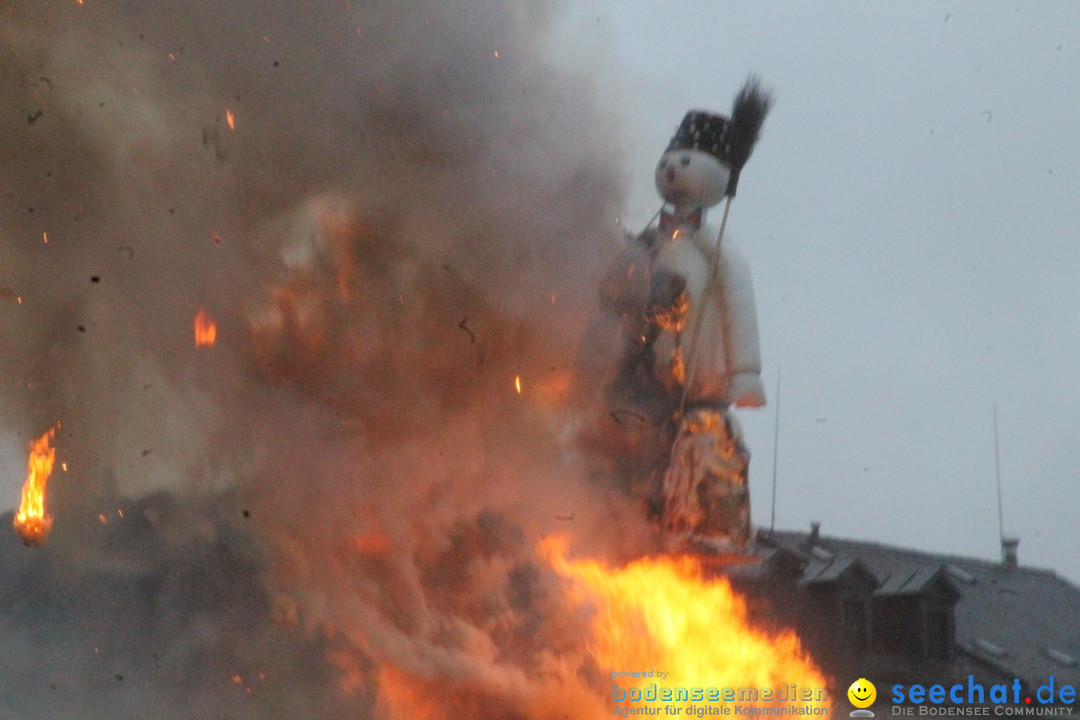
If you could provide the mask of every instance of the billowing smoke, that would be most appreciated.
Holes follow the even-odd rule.
[[[597,702],[575,617],[567,617],[533,548],[540,534],[567,529],[582,546],[610,554],[631,553],[643,543],[633,504],[588,471],[574,440],[599,377],[581,373],[590,350],[579,343],[595,304],[596,270],[615,241],[622,190],[613,123],[593,101],[588,81],[558,72],[546,53],[556,3],[326,1],[197,3],[136,0],[11,0],[0,4],[0,311],[0,424],[21,443],[59,421],[58,457],[69,466],[50,483],[55,535],[43,551],[22,548],[13,534],[2,546],[0,717],[419,717],[544,717]],[[195,348],[191,322],[200,308],[219,324],[215,346]]]

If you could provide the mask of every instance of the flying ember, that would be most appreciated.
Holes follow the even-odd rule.
[[[195,347],[209,347],[214,345],[216,340],[217,326],[217,322],[200,307],[195,317],[193,323],[195,342]]]
[[[22,497],[20,507],[14,518],[14,526],[27,545],[44,545],[53,524],[53,517],[45,512],[44,505],[46,484],[53,467],[55,459],[55,448],[51,447],[50,440],[55,436],[55,426],[29,444],[28,475],[22,490]]]
[[[572,599],[592,609],[590,650],[603,672],[610,673],[611,700],[619,707],[642,707],[644,702],[660,702],[673,707],[687,707],[695,701],[717,704],[726,700],[738,700],[743,707],[796,706],[828,707],[825,678],[801,647],[794,632],[768,633],[750,625],[745,602],[731,587],[726,578],[707,578],[698,559],[692,556],[664,556],[640,558],[621,568],[612,568],[595,559],[571,560],[566,557],[564,537],[543,540],[542,552],[559,574],[573,581]],[[704,690],[701,697],[692,697],[690,689]]]

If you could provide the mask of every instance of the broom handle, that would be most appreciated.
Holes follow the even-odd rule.
[[[720,256],[720,250],[732,201],[734,195],[728,194],[717,239],[715,244],[711,267],[706,284],[696,310],[695,324],[688,353],[687,370],[678,410],[678,418],[683,417],[688,391],[693,382],[697,366],[697,352],[706,301],[713,287],[718,269]]]

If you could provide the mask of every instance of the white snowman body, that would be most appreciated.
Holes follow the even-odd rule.
[[[655,231],[653,275],[682,277],[689,306],[684,326],[660,331],[655,344],[657,364],[676,362],[679,355],[692,373],[686,392],[686,405],[707,404],[715,406],[760,407],[766,402],[760,378],[761,365],[755,305],[749,268],[744,258],[726,237],[717,245],[718,227],[703,222],[706,209],[720,202],[728,186],[728,168],[710,153],[691,149],[676,149],[665,152],[656,167],[655,180],[659,193],[668,204]],[[716,276],[709,280],[715,263]]]

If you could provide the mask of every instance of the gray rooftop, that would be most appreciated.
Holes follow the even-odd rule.
[[[826,552],[806,552],[806,533],[777,532],[772,538],[781,546],[803,553],[807,559],[800,584],[820,582],[839,577],[857,562],[875,576],[880,583],[875,595],[919,592],[926,584],[945,579],[961,593],[956,608],[956,650],[1032,686],[1044,684],[1053,676],[1056,684],[1080,685],[1080,589],[1049,570],[929,553],[859,541],[819,537],[813,546]]]

